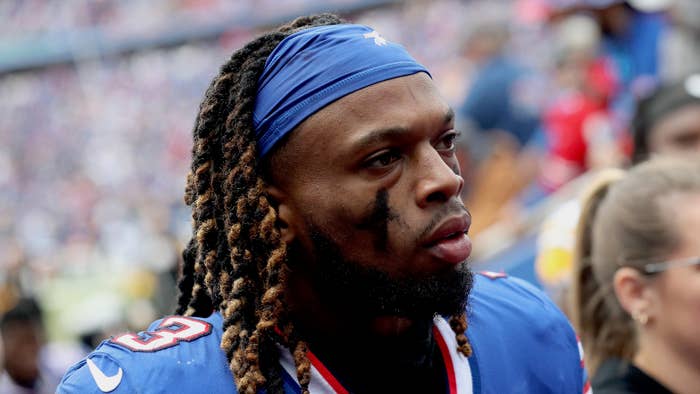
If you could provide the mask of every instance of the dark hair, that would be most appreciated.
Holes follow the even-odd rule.
[[[4,334],[9,326],[14,323],[26,323],[41,324],[43,315],[39,304],[33,297],[23,297],[18,300],[16,304],[4,314],[0,319],[0,331]]]
[[[216,310],[220,310],[224,319],[222,345],[240,393],[255,393],[263,387],[269,393],[282,392],[282,380],[279,372],[277,342],[292,350],[298,379],[303,393],[308,393],[311,366],[307,354],[307,344],[298,335],[283,304],[287,273],[287,246],[281,239],[277,223],[277,213],[265,193],[267,161],[258,160],[252,114],[260,76],[268,56],[283,39],[304,28],[343,23],[340,18],[329,13],[300,18],[257,38],[233,54],[209,86],[195,121],[191,171],[188,175],[185,196],[186,205],[192,206],[193,236],[183,253],[183,267],[178,285],[180,292],[176,313],[204,317]],[[461,351],[469,353],[466,335],[466,316],[462,315],[451,320]],[[274,159],[275,151],[268,160]]]
[[[634,145],[633,147],[632,162],[635,164],[647,159],[651,153],[649,145],[652,130],[656,124],[666,116],[687,105],[693,104],[697,105],[700,104],[700,97],[694,92],[689,91],[687,84],[691,79],[700,77],[696,74],[680,81],[660,86],[654,92],[638,101],[631,124]]]

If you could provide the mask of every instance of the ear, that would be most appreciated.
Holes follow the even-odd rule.
[[[636,320],[638,316],[642,316],[651,317],[652,305],[651,289],[648,280],[641,273],[634,269],[629,267],[623,267],[618,269],[614,276],[613,281],[614,290],[618,300],[625,311]]]
[[[270,185],[266,185],[266,193],[270,201],[270,204],[277,210],[277,224],[280,231],[281,239],[284,242],[289,245],[294,239],[296,235],[294,230],[295,216],[294,212],[289,203],[286,193],[281,189],[275,186]]]

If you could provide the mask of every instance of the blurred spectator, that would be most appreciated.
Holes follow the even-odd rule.
[[[625,176],[609,177],[592,189],[583,203],[581,219],[578,228],[571,310],[572,321],[582,340],[588,370],[592,375],[593,391],[599,394],[626,393],[695,393],[700,381],[700,338],[697,334],[700,300],[697,283],[699,278],[700,250],[697,233],[700,222],[700,161],[666,157],[649,161],[633,168]]]
[[[633,162],[639,162],[646,159],[651,155],[658,154],[679,155],[683,154],[700,155],[700,74],[693,74],[675,83],[668,83],[661,87],[648,97],[640,101],[632,123],[632,127],[634,138],[634,145]]]
[[[561,91],[543,116],[543,120],[549,154],[542,170],[541,180],[545,190],[552,191],[591,168],[599,168],[625,164],[628,159],[631,144],[627,126],[634,110],[635,101],[659,83],[659,42],[666,25],[663,12],[670,3],[665,0],[639,1],[599,0],[579,0],[565,1],[551,0],[555,10],[552,20],[555,31],[566,50],[560,50],[557,73]]]
[[[651,89],[658,79],[657,41],[664,28],[663,13],[669,2],[665,0],[638,1],[604,0],[544,0],[549,8],[548,28],[553,39],[551,61],[556,66],[549,74],[554,82],[547,92],[551,98],[541,113],[541,125],[528,146],[529,150],[540,154],[537,180],[517,195],[511,210],[525,216],[561,186],[592,169],[627,165],[631,151],[632,139],[628,130],[635,97]]]
[[[631,111],[632,99],[652,87],[658,82],[659,72],[659,47],[661,38],[667,26],[665,13],[672,2],[668,0],[549,0],[552,4],[555,18],[565,15],[584,13],[593,17],[599,26],[602,34],[601,48],[602,54],[612,60],[623,88],[615,99],[615,105],[620,106],[619,111]]]
[[[539,230],[536,247],[538,252],[536,257],[535,268],[537,277],[547,293],[568,317],[570,313],[566,299],[571,283],[571,274],[573,267],[573,253],[576,237],[576,225],[579,219],[581,206],[578,200],[571,200],[556,207],[544,220]]]
[[[666,26],[665,16],[662,12],[668,7],[668,1],[648,1],[632,0],[626,2],[618,1],[606,7],[601,7],[596,10],[596,14],[603,31],[603,48],[604,54],[610,57],[616,65],[623,86],[636,97],[658,82],[659,54],[659,40]]]
[[[471,60],[478,70],[472,81],[465,99],[458,110],[459,116],[471,125],[475,132],[485,134],[502,133],[511,137],[517,146],[521,147],[527,143],[538,124],[538,110],[535,103],[527,101],[533,97],[532,92],[536,87],[536,77],[506,51],[510,32],[506,21],[482,23],[476,27],[466,40],[465,45],[466,58]]]
[[[547,142],[547,156],[541,172],[541,181],[547,190],[555,190],[572,179],[591,169],[624,164],[627,154],[628,139],[615,120],[609,108],[611,94],[616,88],[616,81],[608,62],[604,59],[596,59],[583,66],[580,87],[561,92],[543,115],[543,125]]]
[[[52,375],[43,363],[41,356],[45,341],[45,333],[42,318],[42,313],[38,304],[33,298],[21,298],[14,307],[5,313],[0,321],[0,332],[4,349],[2,356],[4,370],[0,376],[0,393],[7,394],[41,394],[54,392],[60,379],[60,375]]]
[[[591,168],[598,168],[621,164],[625,155],[624,151],[625,137],[610,108],[611,101],[620,88],[615,69],[606,57],[599,55],[600,31],[591,18],[581,15],[572,15],[558,22],[556,31],[559,39],[557,43],[557,68],[556,73],[559,91],[543,114],[543,128],[546,138],[547,154],[541,168],[540,182],[547,191],[552,191]]]

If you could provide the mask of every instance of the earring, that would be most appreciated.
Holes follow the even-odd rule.
[[[644,326],[648,323],[649,319],[649,315],[644,312],[640,311],[637,311],[632,313],[632,318],[641,325]]]

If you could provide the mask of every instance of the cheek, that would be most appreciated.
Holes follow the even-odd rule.
[[[690,289],[687,296],[688,312],[691,315],[694,322],[694,328],[700,327],[700,280],[697,280],[692,289]]]
[[[313,198],[308,198],[300,204],[306,224],[310,224],[331,236],[332,240],[340,245],[361,243],[362,239],[367,237],[367,234],[374,232],[381,224],[383,214],[381,208],[377,208],[374,193],[370,191],[364,191],[358,188],[344,187],[337,185],[324,194],[319,190]]]
[[[343,193],[342,203],[333,208],[329,217],[333,219],[325,224],[325,231],[332,236],[334,241],[340,245],[345,256],[350,259],[372,265],[376,261],[380,261],[386,265],[393,265],[392,260],[405,260],[408,256],[415,241],[415,230],[406,222],[405,214],[404,199],[397,199],[396,194],[385,189],[380,189],[375,191],[359,194]]]
[[[401,244],[400,240],[409,232],[409,227],[400,213],[405,211],[396,204],[404,201],[397,200],[395,196],[390,196],[388,189],[382,188],[375,192],[374,199],[366,207],[360,218],[359,222],[356,222],[356,229],[361,234],[363,233],[371,238],[372,242],[372,246],[376,254],[393,254],[397,252],[397,245]]]
[[[700,327],[700,272],[694,272],[690,274],[682,270],[684,272],[674,272],[674,280],[668,282],[661,303],[663,323],[672,327],[672,330],[682,337],[691,336],[700,347],[700,336],[696,335],[697,331],[697,327]]]
[[[700,335],[698,335],[698,327],[700,327],[700,291],[697,286],[691,293],[689,292],[677,303],[675,313],[671,318],[671,324],[675,325],[674,330],[670,333],[677,337],[679,346],[684,352],[688,352],[695,355],[695,357],[700,358]]]

